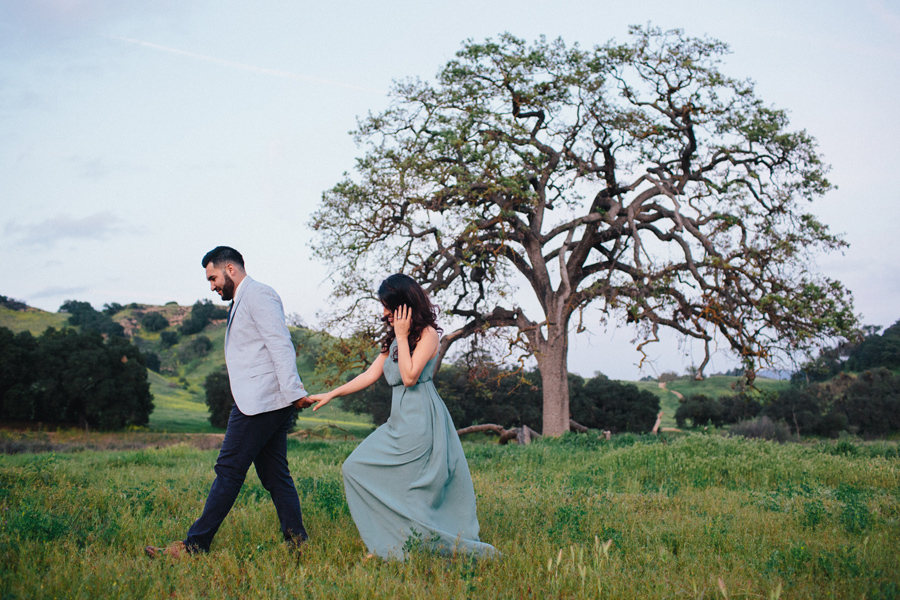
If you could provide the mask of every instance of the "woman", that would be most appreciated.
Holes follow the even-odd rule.
[[[432,381],[433,370],[439,347],[439,328],[436,323],[436,309],[421,286],[407,275],[395,274],[383,281],[377,293],[383,306],[383,320],[390,325],[378,357],[366,371],[349,382],[327,393],[311,396],[317,410],[335,398],[359,391],[373,384],[383,374],[392,387],[392,405],[389,419],[358,446],[343,464],[345,490],[352,517],[371,556],[404,559],[404,550],[421,543],[444,553],[460,552],[480,556],[492,556],[497,552],[492,546],[479,541],[474,489],[463,450],[451,418]]]

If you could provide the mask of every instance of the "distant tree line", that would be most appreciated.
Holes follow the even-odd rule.
[[[843,373],[829,381],[804,385],[796,382],[789,388],[768,397],[743,393],[715,398],[699,395],[688,396],[680,404],[674,416],[679,427],[691,426],[696,427],[711,425],[719,427],[762,417],[786,424],[794,434],[836,437],[841,431],[848,431],[869,437],[883,436],[900,430],[900,377],[885,367],[879,367],[854,375]]]
[[[490,423],[509,428],[525,425],[539,431],[542,423],[543,398],[540,373],[536,371],[515,371],[494,366],[487,361],[475,361],[481,363],[476,366],[461,364],[444,364],[435,378],[435,385],[458,428]],[[659,400],[657,396],[636,386],[611,380],[601,374],[587,380],[575,374],[568,375],[572,419],[589,428],[609,430],[615,432],[646,432],[653,428],[659,410]],[[378,383],[361,392],[345,397],[343,405],[346,409],[361,414],[370,414],[376,424],[384,423],[390,414],[391,404],[391,387],[381,378]]]
[[[132,425],[147,425],[153,406],[144,358],[136,346],[122,337],[110,334],[105,340],[96,324],[103,328],[103,321],[78,304],[71,304],[72,318],[85,320],[88,325],[80,331],[70,328],[59,330],[49,328],[37,338],[27,331],[15,335],[10,329],[0,327],[0,420],[62,423],[110,430]]]
[[[806,363],[791,377],[791,387],[776,393],[744,393],[716,398],[699,395],[688,396],[680,404],[675,416],[678,427],[711,425],[719,427],[761,418],[785,424],[793,434],[833,437],[845,431],[869,437],[883,436],[900,430],[900,376],[896,372],[900,367],[900,320],[879,334],[876,327],[865,327],[865,335],[855,341],[850,341],[822,350],[817,358]]]
[[[122,325],[112,320],[112,316],[124,308],[117,303],[107,304],[103,311],[98,311],[88,302],[68,300],[61,305],[59,311],[70,315],[68,322],[70,325],[79,327],[83,330],[93,330],[105,335],[116,337],[125,337],[125,331]]]
[[[22,301],[18,300],[2,295],[0,295],[0,306],[4,307],[10,310],[19,311],[25,311],[28,307],[26,303]]]
[[[900,320],[878,334],[879,328],[871,326],[864,328],[866,334],[857,342],[846,342],[835,347],[822,350],[816,359],[805,364],[791,377],[794,381],[802,383],[827,381],[843,372],[859,372],[883,367],[894,370],[900,369]]]

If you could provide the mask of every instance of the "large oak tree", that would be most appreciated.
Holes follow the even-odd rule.
[[[365,151],[355,171],[326,193],[312,223],[320,236],[316,247],[333,269],[343,317],[352,319],[381,277],[393,271],[407,272],[422,282],[459,326],[443,336],[442,354],[456,341],[493,328],[504,329],[535,357],[543,382],[543,433],[557,436],[568,429],[567,351],[570,331],[582,326],[582,310],[589,304],[636,326],[641,340],[654,340],[662,326],[704,343],[707,362],[711,344],[724,342],[743,360],[749,372],[777,355],[805,350],[830,338],[846,335],[856,323],[849,294],[840,283],[817,275],[812,268],[816,252],[840,248],[844,243],[807,211],[807,203],[831,189],[813,137],[790,129],[785,112],[762,103],[749,81],[731,78],[718,70],[727,46],[719,41],[687,37],[683,32],[633,26],[629,44],[610,43],[588,50],[542,39],[531,45],[508,34],[479,44],[469,40],[440,73],[436,84],[415,80],[396,83],[391,108],[362,120],[354,136]],[[528,290],[536,301],[523,301]]]

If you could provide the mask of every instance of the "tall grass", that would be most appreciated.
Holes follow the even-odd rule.
[[[753,598],[895,598],[900,596],[900,565],[895,543],[900,529],[900,462],[896,443],[789,445],[697,435],[674,439],[622,435],[608,442],[571,434],[557,440],[543,440],[526,447],[465,443],[476,489],[482,538],[502,551],[501,559],[474,562],[464,557],[443,558],[415,549],[405,563],[367,560],[343,496],[339,466],[358,442],[290,440],[289,459],[312,538],[299,559],[279,543],[277,519],[266,492],[251,472],[234,509],[219,532],[210,554],[182,561],[146,559],[142,546],[180,539],[201,510],[211,480],[216,453],[181,444],[158,449],[0,456],[0,598]]]

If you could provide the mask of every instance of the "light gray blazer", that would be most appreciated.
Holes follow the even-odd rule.
[[[297,372],[295,351],[285,320],[281,299],[271,287],[246,277],[240,285],[231,310],[225,336],[225,355],[231,390],[238,409],[245,415],[252,415],[284,408],[296,400],[308,395]]]

